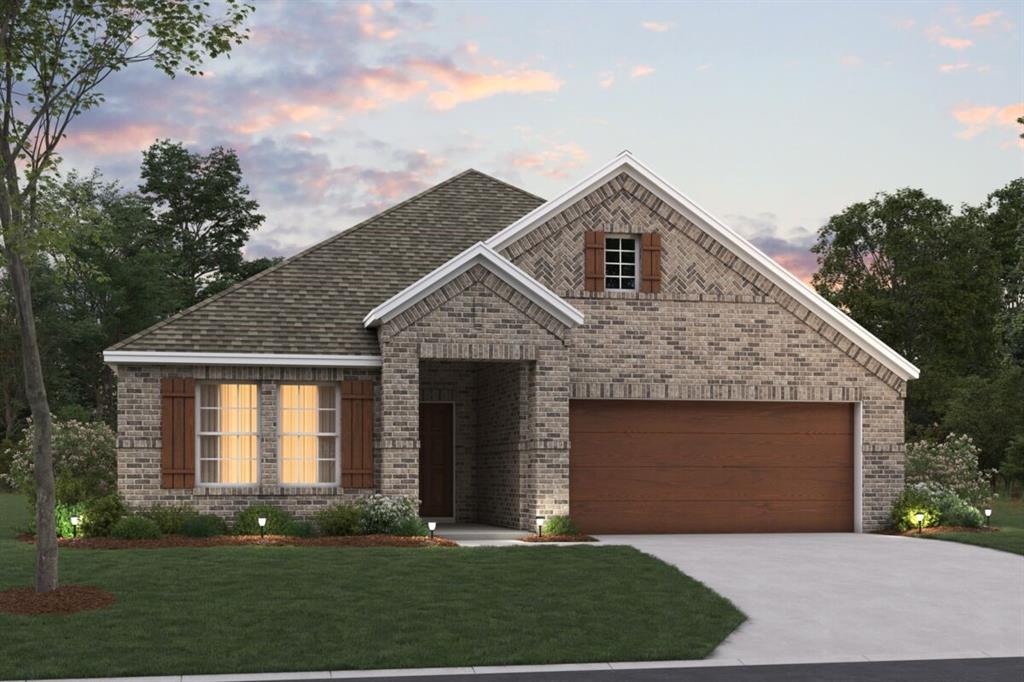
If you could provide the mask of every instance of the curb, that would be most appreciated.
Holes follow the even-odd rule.
[[[256,673],[89,678],[54,678],[42,680],[9,680],[1,682],[297,682],[311,680],[332,680],[470,675],[538,673],[549,672],[571,672],[719,667],[748,667],[762,665],[788,665],[900,661],[972,659],[1003,657],[982,651],[940,654],[894,655],[856,655],[821,657],[809,657],[801,660],[720,658],[679,660],[526,665],[417,668]]]

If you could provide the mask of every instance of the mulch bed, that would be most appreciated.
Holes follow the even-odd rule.
[[[60,548],[79,549],[148,549],[255,545],[276,546],[349,547],[451,547],[458,546],[456,542],[446,538],[413,537],[382,535],[370,535],[302,538],[289,536],[269,535],[264,537],[243,535],[237,536],[231,535],[202,538],[196,538],[177,535],[170,535],[157,539],[132,540],[104,537],[58,540]],[[32,543],[35,537],[23,534],[20,539]]]
[[[910,537],[920,535],[931,535],[955,532],[976,533],[982,533],[998,532],[1000,528],[994,527],[984,527],[942,526],[935,526],[922,529],[920,533],[916,528],[912,530],[902,531],[891,529],[876,531],[876,534],[904,536]]]
[[[545,535],[541,536],[534,534],[520,538],[522,542],[539,543],[576,542],[597,542],[597,539],[591,536],[582,534],[578,535]]]
[[[82,611],[99,609],[112,605],[115,601],[115,596],[99,588],[82,585],[61,585],[55,590],[44,593],[37,593],[33,587],[18,588],[0,591],[0,612],[17,615],[70,614]]]

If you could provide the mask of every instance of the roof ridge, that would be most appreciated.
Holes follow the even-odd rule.
[[[477,173],[532,197],[530,193],[477,170],[469,168],[381,211],[310,246],[278,263],[178,312],[110,346],[105,350],[117,350],[146,336],[185,316],[203,308],[229,294],[257,281],[308,254],[337,241],[409,204],[438,190],[471,173]]]

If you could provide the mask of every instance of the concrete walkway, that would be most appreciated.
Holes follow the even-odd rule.
[[[687,535],[601,536],[603,544],[628,544],[672,564],[732,600],[750,618],[715,651],[711,659],[741,660],[746,665],[847,660],[873,660],[1024,655],[1024,557],[952,542],[865,534],[769,534],[761,535]]]
[[[460,545],[469,547],[484,546],[496,546],[527,545],[518,539],[528,534],[527,531],[480,524],[456,523],[439,522],[436,530],[436,534],[455,541]]]

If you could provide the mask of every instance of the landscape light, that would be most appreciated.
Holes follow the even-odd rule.
[[[261,538],[263,538],[265,531],[265,527],[267,523],[267,518],[260,516],[257,520],[260,530]]]
[[[915,518],[918,524],[918,528],[919,534],[922,532],[924,516],[924,513],[919,511],[915,514]]]
[[[435,530],[436,530],[437,524],[435,521],[431,521],[427,523],[430,534],[430,538],[433,539]]]
[[[544,517],[538,515],[535,520],[537,531],[538,536],[543,536],[543,531]]]
[[[986,526],[988,526],[990,521],[990,518],[992,514],[992,509],[990,508],[985,508],[984,510],[985,522]]]
[[[72,526],[73,532],[73,537],[77,537],[77,528],[81,521],[80,516],[76,515],[72,515],[70,518],[70,522]]]

